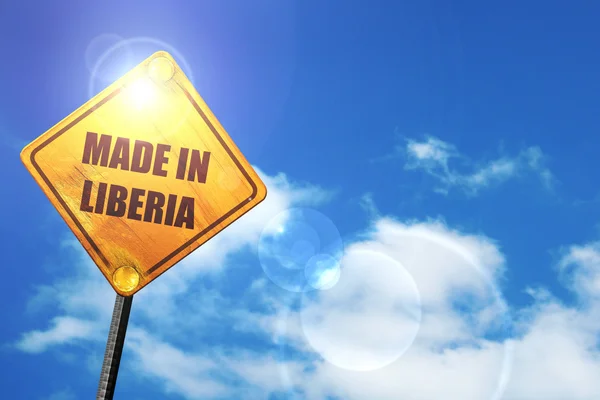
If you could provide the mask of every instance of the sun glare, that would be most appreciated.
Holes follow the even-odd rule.
[[[135,81],[126,88],[128,98],[132,106],[139,110],[144,108],[150,104],[153,100],[155,96],[155,89],[154,84],[150,78],[146,77],[142,77]]]

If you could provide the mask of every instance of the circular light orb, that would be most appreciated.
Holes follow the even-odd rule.
[[[304,270],[305,276],[308,283],[312,288],[319,290],[325,290],[330,289],[336,285],[340,279],[341,273],[339,262],[339,260],[327,254],[317,254],[309,259]]]
[[[293,292],[303,292],[309,290],[314,290],[324,285],[323,274],[327,272],[326,264],[331,267],[338,264],[343,251],[343,242],[337,227],[327,216],[313,209],[307,208],[292,208],[279,213],[269,221],[261,235],[258,247],[258,254],[261,265],[268,278],[274,283],[280,287]]]
[[[412,277],[400,263],[387,255],[375,251],[350,249],[342,260],[342,271],[336,284],[328,290],[303,294],[300,314],[303,330],[308,343],[328,362],[342,369],[354,371],[370,371],[385,367],[400,358],[412,344],[420,328],[421,316],[420,294]]]

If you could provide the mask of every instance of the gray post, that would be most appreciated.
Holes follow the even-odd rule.
[[[119,367],[125,339],[128,322],[132,304],[133,296],[124,297],[117,294],[116,298],[106,347],[96,400],[112,400],[114,395]]]

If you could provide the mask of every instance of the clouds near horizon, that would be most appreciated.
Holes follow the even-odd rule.
[[[440,220],[403,221],[373,213],[372,223],[356,238],[345,243],[338,282],[327,290],[293,293],[280,288],[263,275],[259,265],[247,271],[250,281],[235,295],[227,291],[218,277],[235,267],[227,261],[241,252],[255,253],[256,244],[269,221],[283,210],[300,204],[317,206],[332,196],[320,188],[292,183],[285,175],[263,176],[270,191],[269,200],[196,252],[136,297],[134,304],[137,316],[130,329],[126,343],[133,357],[124,364],[167,395],[173,393],[188,399],[239,397],[243,392],[262,399],[273,393],[292,393],[309,400],[321,400],[329,397],[349,399],[437,399],[441,398],[531,400],[590,400],[600,397],[598,336],[600,332],[600,286],[596,285],[600,260],[600,246],[595,243],[566,247],[555,269],[568,289],[575,293],[579,302],[568,307],[545,288],[527,289],[533,298],[531,306],[513,310],[505,301],[501,292],[508,264],[496,241],[485,236],[453,229]],[[96,328],[108,323],[114,294],[81,249],[65,246],[82,265],[76,275],[41,288],[32,301],[58,304],[57,312],[44,326],[25,331],[15,345],[22,351],[35,354],[54,348],[72,351],[79,342],[89,342],[101,353],[105,339]],[[192,333],[199,338],[212,338],[212,346],[185,340]],[[220,341],[205,330],[214,328],[224,333]],[[444,154],[434,152],[430,157],[443,160]],[[243,345],[249,339],[256,345]],[[245,339],[232,341],[231,336]]]

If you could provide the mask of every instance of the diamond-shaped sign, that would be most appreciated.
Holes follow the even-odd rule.
[[[22,161],[118,294],[131,296],[266,198],[266,187],[228,135],[171,56],[165,52],[157,52],[30,144],[21,153]]]

